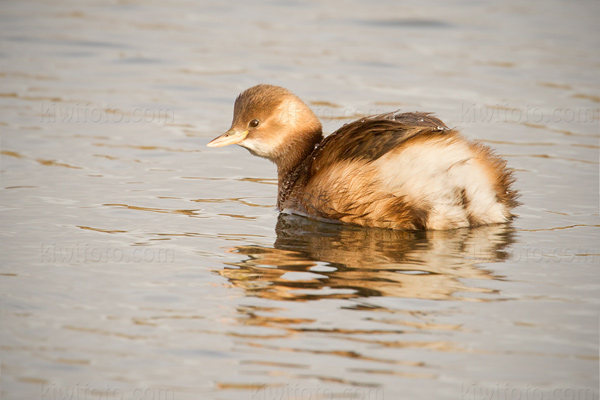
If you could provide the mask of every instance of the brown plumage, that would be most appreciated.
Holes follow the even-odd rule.
[[[277,205],[279,209],[327,220],[332,220],[368,226],[398,229],[446,229],[504,222],[512,216],[510,210],[517,205],[517,193],[511,186],[514,180],[504,161],[483,144],[466,140],[459,133],[428,113],[391,113],[371,116],[349,123],[323,140],[321,124],[308,106],[286,89],[270,85],[259,85],[242,92],[235,102],[233,123],[231,129],[208,144],[212,147],[239,144],[254,154],[271,160],[277,165],[279,190]]]

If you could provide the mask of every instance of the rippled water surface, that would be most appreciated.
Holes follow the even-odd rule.
[[[176,2],[107,1],[5,1],[0,4],[1,255],[0,346],[2,398],[11,399],[542,399],[598,399],[599,193],[600,5],[597,1],[419,2]],[[328,132],[362,115],[395,110],[433,112],[448,124],[496,149],[516,172],[522,203],[512,224],[446,232],[413,233],[363,229],[315,222],[300,217],[279,216],[274,207],[277,187],[274,166],[237,147],[208,149],[205,143],[229,127],[234,97],[243,89],[263,81],[288,87],[313,107]]]

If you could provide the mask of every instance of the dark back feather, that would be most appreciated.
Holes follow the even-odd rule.
[[[282,209],[288,198],[293,197],[294,190],[301,190],[306,184],[319,170],[323,170],[337,163],[354,159],[361,159],[369,162],[376,160],[415,136],[447,134],[454,133],[443,122],[427,113],[416,112],[412,113],[401,113],[394,112],[366,117],[347,124],[342,127],[324,139],[301,165],[289,174],[282,183],[279,191],[278,208]]]
[[[376,160],[405,141],[418,134],[439,134],[450,130],[443,122],[427,113],[391,113],[376,115],[364,118],[345,125],[332,134],[325,138],[312,154],[312,166],[311,170],[313,174],[320,169],[337,162],[353,159],[363,159],[369,161]]]

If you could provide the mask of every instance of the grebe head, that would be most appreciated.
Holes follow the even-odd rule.
[[[319,120],[306,104],[288,90],[277,86],[262,84],[250,88],[241,93],[235,101],[233,121],[230,129],[226,132],[208,143],[209,148],[237,144],[249,150],[252,154],[269,159],[277,163],[282,158],[288,157],[298,152],[299,148],[311,148],[322,139],[322,129]]]

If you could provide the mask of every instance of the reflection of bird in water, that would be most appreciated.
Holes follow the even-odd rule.
[[[476,266],[480,263],[501,261],[507,257],[506,247],[512,243],[512,229],[505,224],[447,231],[428,231],[416,232],[358,228],[346,225],[322,223],[298,216],[281,214],[277,224],[277,239],[272,248],[256,246],[237,246],[232,251],[249,256],[246,260],[232,264],[219,272],[236,286],[244,288],[249,295],[281,300],[307,300],[325,298],[347,298],[377,296],[409,297],[423,299],[456,299],[456,292],[477,292],[490,293],[494,291],[466,285],[462,279],[494,279],[490,272]]]

